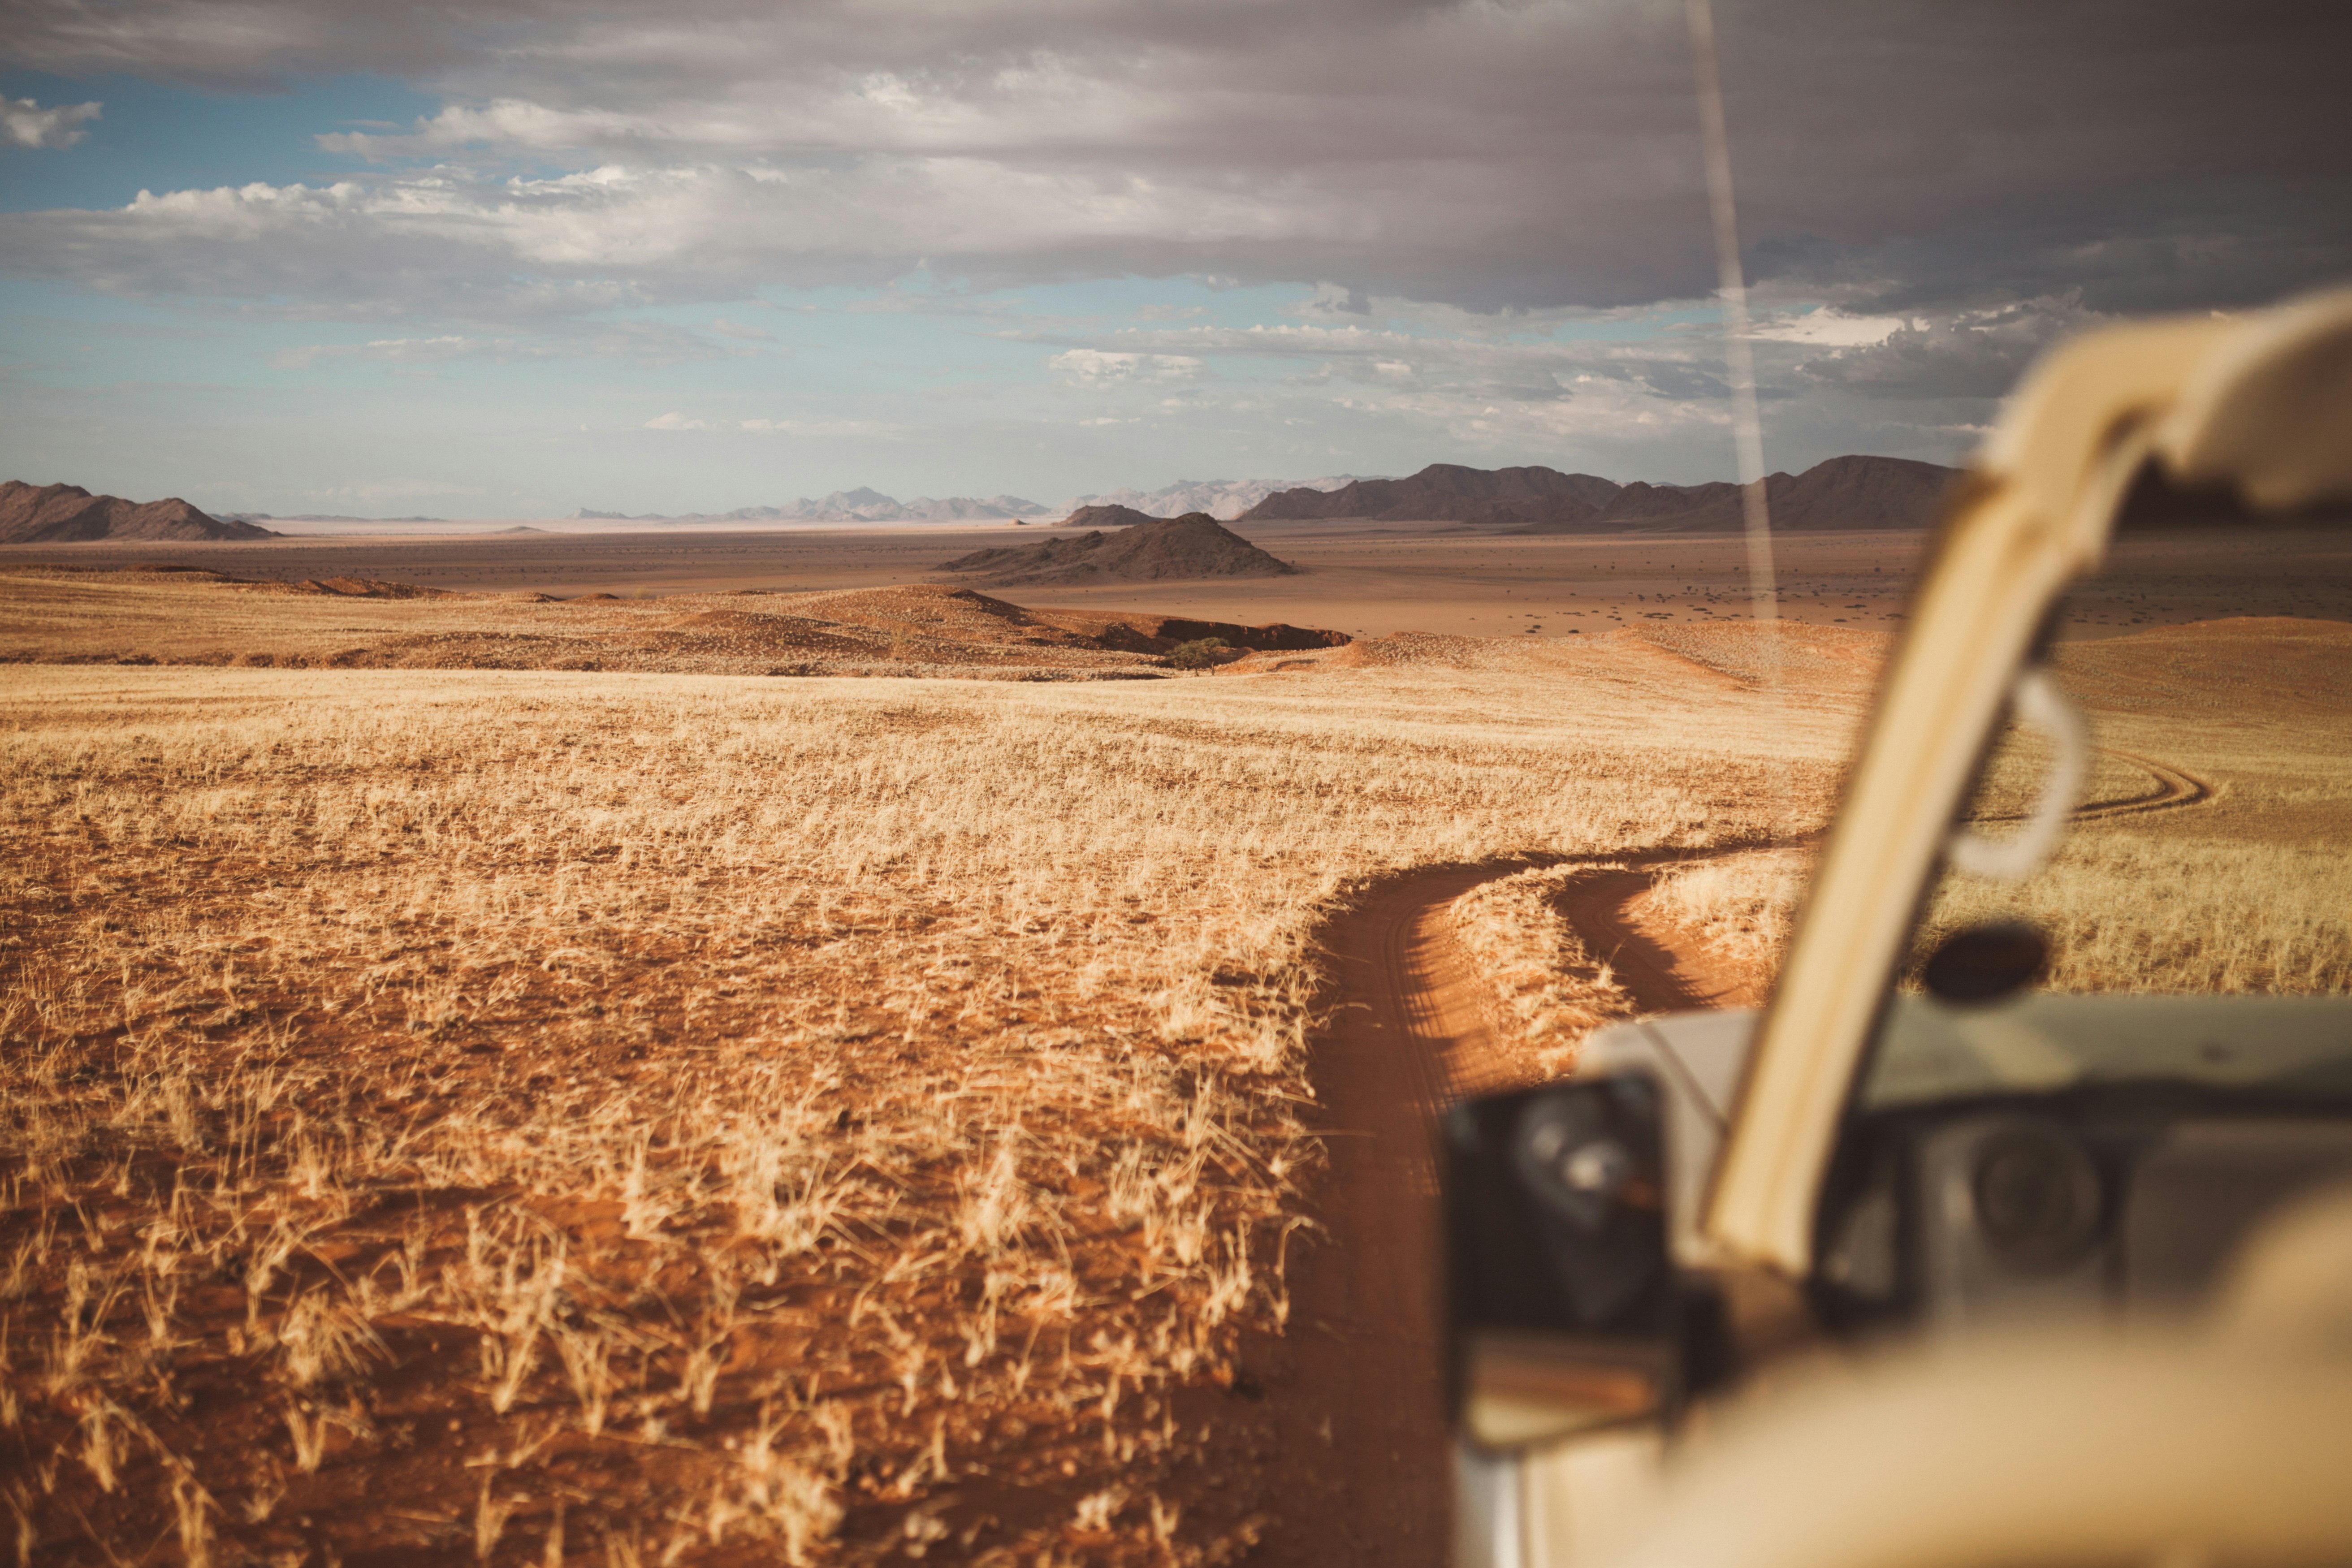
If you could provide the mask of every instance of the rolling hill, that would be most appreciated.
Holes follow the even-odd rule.
[[[41,486],[13,480],[0,483],[0,543],[37,543],[120,540],[183,541],[235,541],[276,537],[273,531],[250,523],[213,518],[178,497],[142,504],[61,483]]]
[[[1099,531],[1045,538],[1033,544],[981,550],[941,564],[940,571],[971,574],[992,587],[1290,574],[1298,570],[1226,530],[1205,513],[1193,512],[1176,519],[1155,520],[1109,533]]]

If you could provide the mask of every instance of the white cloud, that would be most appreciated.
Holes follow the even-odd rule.
[[[404,363],[435,363],[513,346],[457,335],[444,335],[431,338],[383,339],[358,344],[316,344],[281,351],[270,358],[274,368],[301,370],[322,359],[354,359]]]
[[[246,234],[241,259],[198,254],[183,281],[145,252],[173,243],[166,213],[142,211],[139,224],[24,226],[0,244],[10,265],[121,287],[351,304],[351,295],[430,302],[422,277],[439,268],[460,308],[539,309],[539,292],[596,283],[660,300],[734,299],[756,284],[887,280],[919,265],[977,283],[1129,275],[1326,284],[1308,319],[1360,318],[1385,294],[1484,310],[1638,305],[1699,293],[1711,279],[1680,18],[1658,0],[1419,4],[998,0],[987,5],[826,0],[746,11],[731,0],[611,8],[480,0],[460,6],[353,6],[345,0],[181,0],[146,6],[20,0],[8,14],[11,62],[72,77],[112,73],[252,90],[307,76],[369,74],[427,86],[440,103],[402,132],[330,132],[327,150],[386,161],[376,192],[278,264],[291,210]],[[1726,74],[1756,272],[1871,316],[2035,296],[2080,283],[2092,308],[2118,309],[2106,296],[2231,304],[2339,272],[2352,226],[2347,157],[2328,108],[2352,28],[2344,6],[2269,7],[2258,25],[2207,3],[2143,5],[2122,29],[2105,7],[1898,6],[1864,30],[1823,0],[1779,0],[1725,18]]]
[[[904,434],[903,427],[887,422],[849,419],[808,420],[756,418],[739,420],[704,420],[671,411],[646,421],[643,428],[667,431],[703,431],[772,434],[801,437],[831,438],[891,438]]]
[[[16,100],[0,94],[0,148],[48,149],[68,149],[82,140],[87,133],[79,127],[101,115],[102,104],[95,101],[71,106],[59,106],[43,110],[34,99]]]
[[[1752,330],[1758,340],[1816,344],[1827,347],[1857,347],[1883,342],[1894,332],[1912,324],[1901,316],[1848,314],[1827,306],[1806,312],[1764,318]]]
[[[1094,387],[1138,384],[1183,382],[1200,379],[1205,373],[1205,363],[1195,355],[1103,351],[1081,348],[1056,354],[1048,360],[1048,368],[1064,374],[1080,385]]]
[[[1875,341],[1834,350],[1802,365],[1804,374],[1816,383],[1874,397],[1894,399],[1993,398],[2011,389],[2034,357],[2056,339],[2109,319],[2084,308],[2076,292],[1982,310],[1953,312],[1901,323]]]
[[[765,432],[796,437],[834,438],[860,437],[888,438],[903,434],[902,427],[888,422],[848,419],[817,420],[766,419],[754,418],[741,421],[736,427],[748,432]]]
[[[726,337],[746,342],[772,342],[776,341],[772,334],[758,328],[736,322],[720,317],[711,322],[711,330]]]

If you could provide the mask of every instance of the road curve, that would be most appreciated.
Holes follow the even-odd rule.
[[[2151,778],[2150,787],[2142,793],[2084,803],[2074,814],[2074,820],[2092,820],[2197,805],[2214,798],[2216,786],[2177,765],[2140,754],[2103,748],[2104,753],[2146,771]]]
[[[1483,981],[1453,934],[1450,904],[1479,884],[1557,858],[1419,868],[1385,880],[1327,925],[1321,938],[1331,984],[1310,1069],[1328,1163],[1318,1184],[1320,1234],[1293,1251],[1288,1275],[1292,1303],[1289,1334],[1270,1360],[1268,1412],[1276,1434],[1265,1479],[1276,1509],[1265,1560],[1300,1568],[1429,1568],[1444,1561],[1449,1535],[1451,1460],[1442,1401],[1435,1131],[1440,1109],[1502,1077],[1483,1006]],[[1761,1005],[1763,979],[1726,964],[1697,940],[1643,918],[1638,902],[1665,867],[1758,847],[1741,845],[1706,851],[1657,850],[1592,858],[1593,871],[1570,884],[1561,907],[1588,951],[1609,961],[1635,1013]],[[2114,752],[2151,776],[2146,792],[2085,803],[2074,815],[2085,821],[2195,805],[2214,798],[2215,786],[2170,763]]]
[[[1331,986],[1311,1069],[1329,1163],[1318,1184],[1320,1234],[1291,1261],[1291,1330],[1270,1410],[1278,1432],[1267,1479],[1277,1512],[1265,1558],[1283,1564],[1428,1568],[1445,1560],[1451,1471],[1441,1384],[1435,1131],[1441,1107],[1496,1077],[1480,976],[1454,936],[1449,905],[1479,884],[1547,860],[1416,869],[1380,884],[1321,933]],[[1692,857],[1675,851],[1607,858],[1571,891],[1566,911],[1589,946],[1612,962],[1637,1010],[1730,1004],[1700,955],[1638,921],[1631,907],[1660,868]]]

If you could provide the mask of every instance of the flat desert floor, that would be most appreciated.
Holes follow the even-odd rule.
[[[1305,569],[1300,577],[1027,590],[1008,595],[1023,603],[1323,626],[1369,637],[1406,631],[1489,637],[1588,635],[1626,622],[1745,618],[1749,607],[1745,544],[1736,538],[1507,536],[1433,524],[1287,522],[1238,528],[1252,542]],[[41,561],[104,567],[167,560],[241,575],[294,581],[344,576],[472,593],[661,595],[747,589],[797,594],[947,580],[937,565],[982,547],[1027,542],[1055,531],[1003,524],[725,530],[674,525],[663,531],[560,532],[563,523],[537,522],[541,533],[468,532],[308,536],[238,544],[116,544],[0,548],[0,570]],[[2252,537],[2221,567],[2203,540],[2131,540],[2119,546],[2114,569],[2078,601],[2073,619],[2077,635],[2231,616],[2297,616],[2352,619],[2352,553],[2336,535],[2286,533]],[[1801,622],[1884,629],[1898,622],[1926,536],[1894,532],[1784,536],[1775,543],[1781,614]]]
[[[1781,556],[1790,625],[1745,625],[1737,541],[1504,539],[1420,528],[1252,531],[1302,576],[976,596],[924,585],[927,565],[1015,531],[506,535],[7,551],[0,559],[0,1492],[30,1562],[562,1563],[1426,1563],[1443,1556],[1446,1482],[1426,1202],[1429,1116],[1451,1096],[1568,1070],[1583,1032],[1614,1016],[1759,995],[1907,590],[1916,535],[1794,539]],[[2066,937],[2074,986],[2351,990],[2352,577],[2338,544],[2259,538],[2219,569],[2175,541],[2126,544],[2059,658],[2105,747],[2070,851],[2030,911]],[[1171,668],[1169,620],[1333,628],[1361,641],[1262,648],[1213,670]],[[2114,942],[2112,911],[2165,891],[2152,944]]]

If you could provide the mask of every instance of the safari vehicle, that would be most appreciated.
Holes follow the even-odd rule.
[[[2277,514],[2320,515],[2352,494],[2352,290],[2242,317],[2158,321],[2094,332],[2056,349],[2027,377],[1948,509],[1765,1008],[1654,1017],[1597,1033],[1568,1081],[1454,1107],[1444,1126],[1452,1381],[1457,1431],[1457,1561],[1465,1568],[1542,1568],[1619,1562],[1679,1568],[2352,1563],[2352,1004],[2340,979],[2200,973],[2156,955],[2123,981],[2068,982],[2066,944],[2153,915],[2230,847],[2220,839],[2163,871],[2084,881],[2111,905],[2052,922],[2046,885],[2087,835],[2080,795],[2101,756],[2066,687],[2061,611],[2132,528],[2127,499],[2158,490],[2234,513],[2221,547],[2248,549]],[[2322,820],[2319,847],[2340,861],[2352,845]]]

